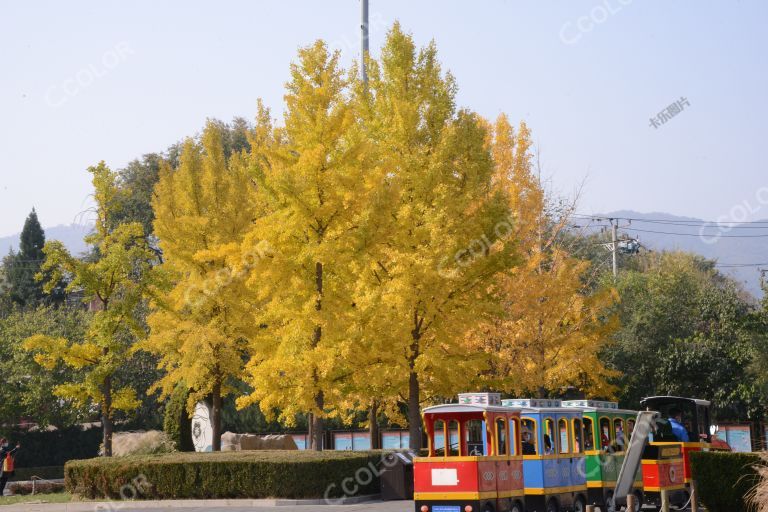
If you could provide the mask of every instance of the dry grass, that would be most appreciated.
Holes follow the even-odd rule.
[[[759,454],[763,461],[763,463],[754,467],[760,479],[759,483],[754,487],[746,497],[747,504],[750,504],[754,512],[768,512],[768,452],[763,452]]]
[[[118,432],[113,435],[112,445],[113,456],[120,457],[135,455],[149,455],[175,452],[175,447],[173,441],[169,438],[165,432],[153,430],[145,432]],[[103,446],[100,452],[103,453]]]

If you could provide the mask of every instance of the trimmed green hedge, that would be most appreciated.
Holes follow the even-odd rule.
[[[370,468],[379,468],[382,452],[247,451],[243,452],[193,453],[177,453],[160,455],[105,458],[71,461],[65,465],[65,483],[67,491],[89,498],[181,499],[186,498],[272,498],[305,499],[374,494],[379,492],[378,472]]]
[[[753,467],[762,463],[760,457],[754,453],[712,452],[692,452],[690,456],[693,479],[696,481],[696,488],[701,502],[709,512],[747,512],[751,509],[744,502],[745,496],[757,483],[759,479]]]

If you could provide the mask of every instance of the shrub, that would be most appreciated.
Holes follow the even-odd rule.
[[[175,444],[176,448],[180,451],[194,451],[194,446],[192,442],[191,429],[191,420],[186,409],[189,391],[183,383],[179,383],[176,387],[166,403],[163,424],[163,430]]]
[[[134,497],[132,489],[137,488],[137,498],[147,499],[196,498],[276,498],[299,499],[338,497],[348,492],[355,495],[376,494],[379,490],[378,466],[383,452],[252,451],[245,452],[177,453],[164,455],[103,458],[67,462],[65,469],[65,483],[68,491],[89,498],[116,498]]]
[[[713,452],[695,452],[690,454],[693,478],[696,482],[696,486],[701,502],[709,512],[748,512],[750,509],[745,501],[747,494],[758,483],[758,475],[755,468],[761,461],[760,455],[752,453]]]
[[[113,456],[146,455],[151,455],[165,453],[170,453],[176,451],[174,444],[165,432],[153,430],[146,432],[118,432],[113,435]],[[100,451],[103,454],[103,445]]]

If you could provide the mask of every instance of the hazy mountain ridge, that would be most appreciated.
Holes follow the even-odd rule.
[[[73,253],[78,255],[87,251],[88,248],[83,239],[92,229],[92,225],[69,224],[71,225],[58,225],[44,229],[46,241],[55,240],[59,240]],[[11,248],[17,252],[19,245],[19,239],[20,233],[0,238],[0,259],[8,254]]]
[[[621,210],[593,215],[603,217],[639,219],[631,222],[621,221],[621,237],[627,236],[639,239],[643,246],[652,250],[681,250],[696,253],[724,264],[767,263],[763,267],[768,268],[768,219],[764,227],[753,225],[747,229],[742,228],[748,224],[737,224],[729,230],[722,230],[712,226],[702,228],[703,219],[679,216],[661,212],[642,213],[630,210]],[[90,225],[70,224],[45,228],[46,240],[60,240],[73,253],[80,254],[88,250],[82,238],[92,229]],[[759,266],[739,267],[729,267],[719,266],[722,272],[733,277],[742,284],[747,291],[757,297],[761,297]],[[0,238],[0,257],[6,255],[11,247],[17,250],[19,242],[19,234]],[[732,235],[750,235],[750,238],[733,238]],[[575,219],[577,224],[585,225],[586,219]],[[672,222],[688,222],[694,225],[670,224]],[[646,222],[649,220],[662,222]]]

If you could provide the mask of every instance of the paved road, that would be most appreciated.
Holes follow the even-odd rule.
[[[302,505],[242,506],[238,504],[231,504],[227,506],[185,506],[181,507],[177,504],[173,506],[165,505],[160,502],[149,503],[145,502],[138,506],[128,502],[97,503],[77,502],[54,504],[33,503],[0,506],[0,512],[158,512],[162,511],[177,512],[260,512],[264,511],[281,512],[413,512],[413,501],[391,501],[387,502],[371,501],[356,504],[342,505]]]

